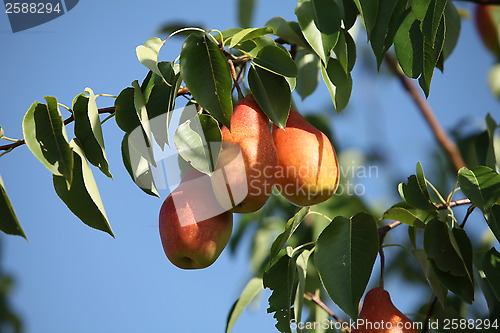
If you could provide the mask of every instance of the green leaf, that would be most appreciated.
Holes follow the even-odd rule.
[[[104,141],[96,100],[94,93],[91,88],[86,88],[84,92],[88,94],[80,94],[73,99],[72,107],[74,119],[74,131],[77,139],[89,162],[100,169],[104,174],[110,178],[112,178],[111,172],[110,174],[105,151]]]
[[[229,333],[239,317],[243,311],[263,289],[263,280],[260,278],[252,278],[247,284],[242,292],[240,296],[229,313],[225,332]]]
[[[419,209],[410,206],[407,202],[403,201],[402,202],[395,204],[384,213],[383,219],[396,220],[414,227],[425,228],[426,223],[434,218],[438,216],[437,210],[432,211]]]
[[[340,62],[336,59],[330,58],[327,67],[322,66],[322,77],[330,93],[335,109],[340,113],[347,105],[349,101],[351,95],[352,89],[352,78],[350,73],[346,73],[343,68]]]
[[[485,161],[484,165],[489,167],[496,170],[497,164],[497,158],[495,152],[495,133],[498,127],[499,127],[495,120],[494,120],[490,114],[487,114],[485,121],[487,129],[488,137],[488,142],[486,151],[485,156]]]
[[[424,232],[424,248],[436,275],[441,283],[467,303],[471,303],[474,298],[474,290],[472,274],[472,246],[463,229],[456,229],[450,230],[445,222],[436,219],[429,222]]]
[[[171,62],[160,62],[158,66],[163,75],[163,80],[159,79],[155,74],[152,80],[154,83],[149,93],[146,97],[145,95],[147,112],[152,132],[159,147],[164,147],[164,145],[169,145],[168,136],[168,129],[171,116],[169,112],[175,109],[175,102],[181,81],[179,72],[175,65]]]
[[[363,19],[369,39],[371,38],[371,33],[377,23],[377,17],[379,2],[381,1],[365,0],[354,0],[358,8],[360,14]]]
[[[295,45],[301,46],[309,50],[309,46],[307,42],[299,29],[295,29],[296,22],[287,22],[284,18],[280,17],[274,17],[267,22],[265,26],[272,27],[274,35],[278,36],[283,39],[290,43],[297,44]]]
[[[114,103],[115,107],[115,119],[118,126],[126,133],[130,133],[141,125],[137,114],[135,109],[134,100],[134,88],[128,87],[121,91]]]
[[[289,53],[281,48],[273,45],[269,45],[264,47],[258,52],[257,56],[253,60],[254,64],[275,74],[287,77],[297,77],[297,67],[294,61],[291,57]]]
[[[500,207],[498,204],[494,204],[488,212],[484,214],[485,217],[489,227],[499,242],[500,240]]]
[[[230,129],[230,121],[233,109],[231,93],[232,85],[232,80],[228,64],[224,55],[208,34],[201,35],[195,34],[191,34],[185,41],[183,45],[180,57],[181,75],[183,79],[196,101],[215,118]]]
[[[434,293],[437,297],[442,307],[444,308],[446,301],[447,289],[439,281],[432,267],[431,263],[422,249],[417,249],[412,251],[420,266],[428,282]]]
[[[268,313],[275,313],[273,317],[277,320],[276,327],[281,333],[291,333],[290,322],[292,318],[292,306],[297,285],[296,278],[297,271],[295,266],[295,262],[290,256],[285,254],[272,266],[264,273],[263,282],[265,288],[271,289],[272,293],[269,299],[269,306],[267,310]]]
[[[442,19],[438,27],[436,38],[434,43],[424,36],[423,53],[423,68],[421,77],[419,79],[419,84],[427,97],[429,95],[430,87],[431,80],[434,72],[434,69],[437,65],[443,50],[445,34],[445,26],[444,19]]]
[[[414,207],[419,209],[431,211],[435,211],[436,209],[435,205],[431,201],[427,186],[423,169],[420,163],[417,163],[417,175],[413,175],[409,177],[407,184],[403,183],[401,187],[404,199],[408,204]]]
[[[443,60],[446,60],[451,54],[455,48],[456,44],[457,44],[461,29],[461,20],[460,15],[456,7],[452,1],[447,1],[444,15],[445,27],[445,37],[443,49]]]
[[[3,129],[0,125],[0,138],[4,137],[4,133],[5,134]]]
[[[160,50],[164,43],[160,38],[154,37],[156,38],[151,38],[146,41],[144,45],[140,45],[136,47],[136,54],[138,59],[142,64],[155,73],[161,77],[162,75],[158,67],[158,58]]]
[[[485,255],[483,261],[483,270],[486,276],[487,280],[489,284],[493,290],[497,299],[500,300],[500,254],[495,248],[491,248]]]
[[[307,41],[325,64],[327,63],[331,51],[335,46],[339,37],[341,22],[340,12],[337,4],[335,0],[299,0],[295,9],[295,13],[304,36]]]
[[[304,302],[304,296],[306,287],[307,269],[309,259],[312,252],[308,250],[303,250],[301,254],[297,256],[296,262],[297,274],[297,282],[298,284],[294,304],[294,317],[297,322],[302,322],[302,313]]]
[[[242,30],[232,36],[229,47],[234,48],[237,44],[263,36],[269,34],[273,32],[272,28],[267,27],[264,27],[260,28],[250,28]]]
[[[424,56],[423,51],[423,46],[424,40],[423,35],[420,29],[420,22],[412,11],[408,10],[405,17],[398,30],[394,38],[394,45],[397,59],[405,75],[411,78],[418,78],[422,72],[423,68],[423,60]]]
[[[335,54],[338,60],[342,66],[345,72],[348,73],[353,69],[356,59],[356,48],[355,43],[348,31],[341,29],[341,33],[340,33],[338,42],[334,49]]]
[[[354,1],[352,0],[341,0],[342,4],[341,9],[342,7],[343,13],[342,18],[345,30],[349,30],[354,25],[357,19],[359,11]]]
[[[245,29],[238,27],[236,28],[230,28],[222,31],[222,38],[224,42],[224,45],[227,45],[227,42],[230,41],[233,36],[237,33]],[[221,35],[219,34],[214,35],[214,37],[217,42],[217,43],[221,43]]]
[[[378,2],[378,10],[376,22],[370,34],[370,43],[377,60],[378,67],[380,68],[385,54],[391,46],[400,24],[400,18],[407,6],[407,0],[382,0]]]
[[[500,199],[500,175],[492,169],[484,166],[480,166],[471,170],[464,168],[460,169],[458,173],[458,180],[462,191],[473,203],[485,213]]]
[[[0,175],[0,230],[7,234],[13,235],[17,235],[27,239],[27,237],[16,215],[12,205],[5,189],[4,185],[3,180]]]
[[[211,174],[215,169],[218,157],[221,147],[222,135],[217,122],[211,115],[202,114],[195,117],[196,118],[186,120],[184,123],[180,124],[175,133],[174,138],[174,142],[178,150],[181,157],[192,165],[196,169],[206,174]]]
[[[317,241],[315,256],[315,262],[323,285],[334,302],[347,314],[352,318],[356,318],[358,314],[358,304],[363,294],[370,277],[374,263],[378,253],[379,245],[377,225],[373,217],[365,213],[359,213],[350,219],[338,216],[321,233]]]
[[[91,170],[86,160],[84,153],[78,145],[75,140],[71,140],[70,145],[73,149],[74,158],[73,181],[70,189],[68,190],[65,179],[61,176],[53,175],[53,183],[57,194],[70,210],[83,222],[91,227],[105,232],[114,237],[96,184]]]
[[[135,149],[130,143],[129,138],[131,134],[126,133],[122,141],[121,150],[123,163],[131,178],[138,187],[146,193],[153,196],[160,197],[155,184],[151,167],[147,159],[143,157],[139,150]]]
[[[311,207],[303,207],[291,218],[289,219],[285,228],[285,231],[278,236],[273,243],[270,252],[269,263],[272,264],[278,254],[283,248],[289,239],[309,212]]]
[[[264,36],[246,41],[235,46],[236,49],[247,55],[252,58],[256,57],[261,49],[265,47],[270,45],[279,47],[271,37],[267,36]]]
[[[152,132],[149,120],[149,118],[146,106],[146,101],[141,88],[136,79],[132,84],[134,91],[134,104],[137,115],[146,141],[146,145],[150,148],[147,157],[148,161],[154,165],[155,163],[152,148],[152,140],[151,136]]]
[[[52,97],[44,97],[48,104],[42,104],[37,102],[33,103],[23,119],[23,134],[27,145],[30,150],[47,168],[50,171],[55,175],[64,177],[69,187],[72,180],[73,158],[73,154],[68,142],[65,127],[58,107],[56,98]]]
[[[303,100],[310,95],[315,91],[318,85],[319,79],[319,71],[321,67],[320,63],[320,59],[314,54],[306,52],[301,52],[297,54],[295,59],[297,66],[298,70],[297,83],[296,89],[299,94]]]
[[[424,19],[422,26],[422,30],[425,38],[433,48],[435,45],[438,33],[439,27],[443,18],[446,6],[448,0],[431,0]]]
[[[239,25],[246,28],[250,26],[251,26],[252,19],[254,14],[255,2],[255,0],[238,0],[238,15]]]
[[[291,104],[291,95],[290,86],[283,76],[277,75],[263,69],[253,66],[249,68],[248,79],[249,86],[256,101],[263,111],[271,121],[281,128],[285,127]]]

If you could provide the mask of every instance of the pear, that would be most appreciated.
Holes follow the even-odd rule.
[[[495,16],[500,15],[500,9],[498,6],[490,5],[477,5],[475,11],[475,15],[474,19],[476,26],[480,36],[484,44],[496,57],[500,57],[500,50],[499,29],[498,25],[495,20]]]
[[[238,103],[233,112],[230,122],[231,130],[224,126],[221,130],[222,134],[222,147],[212,179],[215,194],[223,207],[235,213],[248,213],[257,211],[266,203],[272,192],[274,184],[274,173],[278,158],[271,134],[269,120],[257,104],[252,95],[248,95]]]
[[[417,327],[412,320],[411,320],[398,310],[393,304],[389,294],[386,290],[377,287],[371,290],[366,294],[357,322],[357,327],[351,331],[354,333],[418,333]]]
[[[221,207],[214,195],[211,183],[210,177],[196,170],[189,170],[177,188],[167,197],[161,208],[159,218],[159,231],[164,251],[168,259],[176,266],[183,269],[199,269],[207,267],[214,263],[228,243],[232,232],[233,220],[232,214]]]
[[[276,184],[281,194],[291,202],[299,206],[310,206],[327,200],[334,194],[338,186],[340,171],[336,153],[334,148],[327,136],[308,122],[295,110],[291,109],[285,128],[281,129],[273,124],[273,139],[278,155],[278,164],[275,175]]]

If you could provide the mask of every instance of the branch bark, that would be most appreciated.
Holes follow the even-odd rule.
[[[391,69],[398,77],[401,83],[405,89],[412,98],[424,117],[431,129],[436,139],[448,157],[455,170],[457,171],[463,167],[465,167],[465,163],[456,145],[447,134],[439,122],[433,110],[412,80],[411,80],[403,73],[394,57],[386,54],[386,60]]]
[[[345,323],[344,322],[343,320],[336,316],[334,312],[318,297],[310,292],[306,292],[304,295],[305,298],[311,301],[326,312],[326,313],[336,321],[341,324]],[[349,327],[345,327],[346,332],[351,332],[351,330]]]

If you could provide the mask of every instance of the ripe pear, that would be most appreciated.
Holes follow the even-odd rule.
[[[500,57],[500,42],[499,38],[500,18],[500,7],[492,5],[477,5],[475,12],[475,21],[477,29],[482,40],[485,45],[496,57]]]
[[[160,236],[165,254],[174,265],[183,269],[199,269],[207,267],[214,263],[227,244],[231,236],[233,221],[232,213],[225,211],[218,202],[213,192],[210,177],[193,169],[188,171],[177,188],[167,197],[161,208],[159,218],[159,226]]]
[[[269,120],[257,104],[252,95],[248,95],[238,103],[233,112],[230,122],[231,130],[224,126],[221,130],[222,134],[222,147],[212,180],[215,193],[223,207],[235,213],[248,213],[257,211],[266,203],[272,192],[274,184],[274,173],[278,158],[271,134]]]
[[[291,108],[285,129],[281,129],[274,125],[272,134],[278,155],[278,164],[275,176],[276,185],[283,196],[293,203],[299,206],[310,206],[327,200],[334,194],[338,186],[340,172],[336,153],[334,148],[327,136],[308,122],[296,111]]]
[[[392,302],[389,293],[385,290],[381,288],[374,288],[366,294],[357,322],[358,324],[356,328],[352,330],[352,333],[419,333],[413,321],[408,318],[395,307]]]

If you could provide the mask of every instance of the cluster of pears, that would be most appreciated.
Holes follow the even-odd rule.
[[[390,295],[387,291],[382,288],[378,287],[370,290],[366,295],[360,312],[358,318],[358,324],[356,328],[352,330],[352,333],[418,333],[418,331],[412,320],[411,320],[395,307],[391,300]]]
[[[233,112],[230,123],[231,128],[222,127],[222,146],[215,170],[210,177],[193,169],[186,173],[179,186],[167,198],[162,205],[159,222],[160,235],[165,253],[173,264],[184,269],[196,269],[208,267],[216,260],[228,242],[232,231],[232,213],[248,213],[257,211],[264,206],[272,192],[274,186],[291,202],[300,206],[307,206],[323,202],[332,196],[337,188],[340,174],[335,150],[326,135],[310,124],[295,110],[291,110],[284,130],[273,125],[272,133],[269,120],[257,104],[251,94],[238,103]]]

